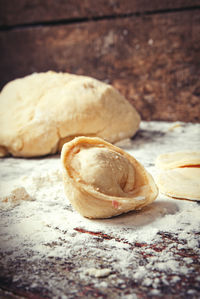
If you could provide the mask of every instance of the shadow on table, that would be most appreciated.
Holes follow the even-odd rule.
[[[158,130],[146,130],[140,129],[133,137],[129,139],[125,139],[114,144],[125,150],[129,150],[135,148],[137,148],[144,144],[152,143],[157,142],[161,142],[166,133]]]
[[[172,215],[176,214],[179,210],[179,208],[177,204],[169,201],[169,202],[159,200],[155,202],[154,202],[148,206],[139,211],[132,211],[122,215],[114,217],[111,219],[95,220],[99,222],[102,221],[107,224],[105,225],[114,225],[114,226],[118,225],[126,227],[141,227],[149,224],[155,221],[159,218],[160,218],[164,217],[168,215]]]

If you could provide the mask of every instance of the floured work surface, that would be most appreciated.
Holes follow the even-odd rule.
[[[155,202],[140,211],[135,211],[114,218],[103,220],[91,220],[84,218],[74,211],[64,195],[60,171],[60,160],[58,155],[39,159],[26,159],[8,158],[0,160],[0,195],[1,199],[0,236],[0,295],[4,298],[55,298],[140,298],[164,297],[169,298],[198,298],[200,294],[200,265],[199,261],[200,209],[199,203],[194,201],[178,200],[159,195]],[[155,159],[159,154],[173,151],[200,149],[200,124],[169,123],[161,122],[142,122],[140,130],[133,140],[126,140],[117,144],[138,159],[155,178],[157,170],[154,165]]]

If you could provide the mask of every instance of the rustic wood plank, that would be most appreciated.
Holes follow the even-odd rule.
[[[3,267],[1,268],[0,277],[0,292],[1,298],[10,299],[28,298],[29,299],[47,299],[54,298],[56,293],[65,295],[68,298],[101,298],[105,299],[124,298],[125,294],[130,295],[134,293],[137,298],[149,299],[154,298],[151,293],[154,289],[153,285],[145,286],[135,281],[131,276],[127,277],[116,272],[104,279],[107,286],[103,288],[97,284],[92,276],[89,282],[80,277],[80,256],[82,264],[88,265],[88,256],[83,252],[72,257],[70,261],[65,258],[55,257],[47,257],[42,259],[36,258],[33,262],[25,258],[22,262],[15,260],[9,270]],[[148,263],[149,259],[156,258],[157,252],[163,253],[166,247],[172,245],[174,249],[173,254],[180,263],[185,258],[189,258],[193,261],[187,266],[190,267],[190,275],[184,276],[181,274],[176,282],[172,281],[173,276],[170,272],[166,274],[166,282],[159,286],[159,289],[162,294],[163,298],[195,298],[199,298],[200,292],[197,277],[200,272],[199,261],[199,256],[191,249],[177,249],[182,243],[173,234],[161,232],[162,241],[158,243],[150,245],[145,243],[135,243],[130,246],[130,252],[135,253],[141,261],[142,265]],[[102,250],[101,241],[111,239],[103,238],[101,234],[98,239],[94,239],[98,247]],[[99,264],[99,260],[98,256],[90,255],[89,261],[97,265]],[[16,277],[19,273],[23,273],[23,281],[19,280],[15,282],[12,281],[12,277]],[[40,279],[40,285],[32,286],[33,278],[34,272],[34,281]],[[188,297],[190,289],[196,294]],[[149,250],[154,252],[155,255],[148,254]],[[102,262],[102,266],[106,267],[108,263]],[[0,251],[0,255],[4,260],[5,258]],[[162,271],[158,274],[162,277]],[[52,285],[55,285],[55,280],[57,289]],[[119,278],[122,283],[119,285]],[[155,269],[154,273],[159,273]],[[53,283],[49,283],[52,279]]]
[[[43,26],[12,30],[5,32],[0,32],[0,55],[1,59],[0,72],[0,80],[1,86],[10,80],[30,73],[50,70],[63,71],[92,76],[110,83],[120,90],[139,111],[145,120],[165,120],[200,121],[200,84],[199,80],[200,72],[200,16],[199,11],[189,11],[172,13],[151,15],[140,17],[133,17],[110,20],[93,21],[84,23],[58,26]]]
[[[99,0],[94,4],[94,0],[70,0],[66,1],[60,0],[42,0],[44,1],[36,0],[32,1],[26,0],[0,0],[0,25],[13,25],[40,22],[48,22],[62,20],[67,20],[84,18],[88,18],[126,14],[147,12],[176,9],[194,7],[200,6],[200,0],[168,0],[164,1],[156,0],[136,0],[132,1],[126,0]]]

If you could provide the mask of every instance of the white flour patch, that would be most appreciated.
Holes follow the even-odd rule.
[[[102,269],[90,268],[88,269],[86,269],[85,272],[86,275],[97,277],[105,277],[109,276],[112,271],[111,269],[106,268]]]
[[[0,199],[0,210],[8,210],[13,208],[18,205],[24,201],[32,201],[33,199],[27,192],[25,188],[23,187],[17,187],[13,189],[9,193],[9,188],[3,191],[8,194],[3,196],[1,196]]]

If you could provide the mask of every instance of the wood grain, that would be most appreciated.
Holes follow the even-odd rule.
[[[162,1],[158,0],[131,0],[100,0],[96,1],[90,0],[66,0],[68,1],[60,0],[42,0],[44,1],[36,0],[31,1],[29,0],[0,0],[0,26],[10,26],[20,24],[49,22],[63,20],[68,20],[85,18],[87,19],[106,16],[116,16],[125,14],[149,12],[185,8],[200,6],[200,0],[166,0]]]
[[[35,72],[50,70],[71,72],[77,74],[88,75],[112,84],[122,92],[137,108],[145,120],[200,121],[200,84],[199,80],[200,72],[200,13],[196,11],[191,11],[160,14],[136,17],[129,17],[57,26],[39,26],[0,32],[0,55],[1,59],[0,72],[0,81],[1,87],[10,80]]]
[[[139,298],[150,299],[158,297],[152,295],[152,291],[155,291],[153,284],[147,286],[135,281],[131,276],[128,277],[117,272],[114,272],[109,276],[95,283],[95,279],[91,277],[90,281],[83,279],[80,273],[80,256],[81,258],[81,266],[90,264],[91,262],[96,265],[102,264],[103,268],[109,267],[109,261],[100,261],[97,256],[92,255],[88,257],[83,251],[81,254],[74,255],[71,260],[61,257],[48,256],[42,259],[36,258],[32,261],[27,258],[22,261],[18,260],[14,261],[9,270],[2,267],[0,274],[0,292],[1,298],[12,299],[26,298],[31,299],[50,299],[55,297],[55,293],[62,293],[68,298],[78,299],[81,298],[98,298],[107,299],[124,298],[125,294]],[[155,244],[139,243],[129,244],[130,253],[137,255],[140,261],[142,266],[148,264],[151,259],[157,259],[158,252],[162,255],[166,248],[171,245],[173,249],[171,253],[180,264],[188,257],[192,262],[186,266],[190,269],[190,274],[185,276],[181,274],[176,281],[172,281],[175,275],[171,271],[165,272],[166,279],[157,287],[163,299],[188,298],[199,298],[200,291],[197,277],[200,272],[199,261],[199,256],[191,249],[179,249],[185,241],[178,240],[175,234],[160,232],[161,241]],[[80,233],[88,233],[93,236],[95,245],[101,250],[106,250],[101,243],[113,239],[111,236],[100,233],[84,231],[80,229]],[[19,273],[23,273],[23,281],[12,281],[12,277],[16,277]],[[154,270],[152,277],[156,274],[162,282],[162,271]],[[41,278],[41,282],[39,286],[31,283],[36,280],[39,275]],[[106,282],[106,287],[101,287],[100,284],[102,280]],[[114,241],[124,244],[123,240],[118,239]],[[0,256],[2,260],[6,258],[0,251]],[[56,287],[52,287],[56,279]],[[193,293],[190,295],[191,289]],[[52,281],[48,279],[51,277]],[[120,285],[119,280],[122,282]]]

